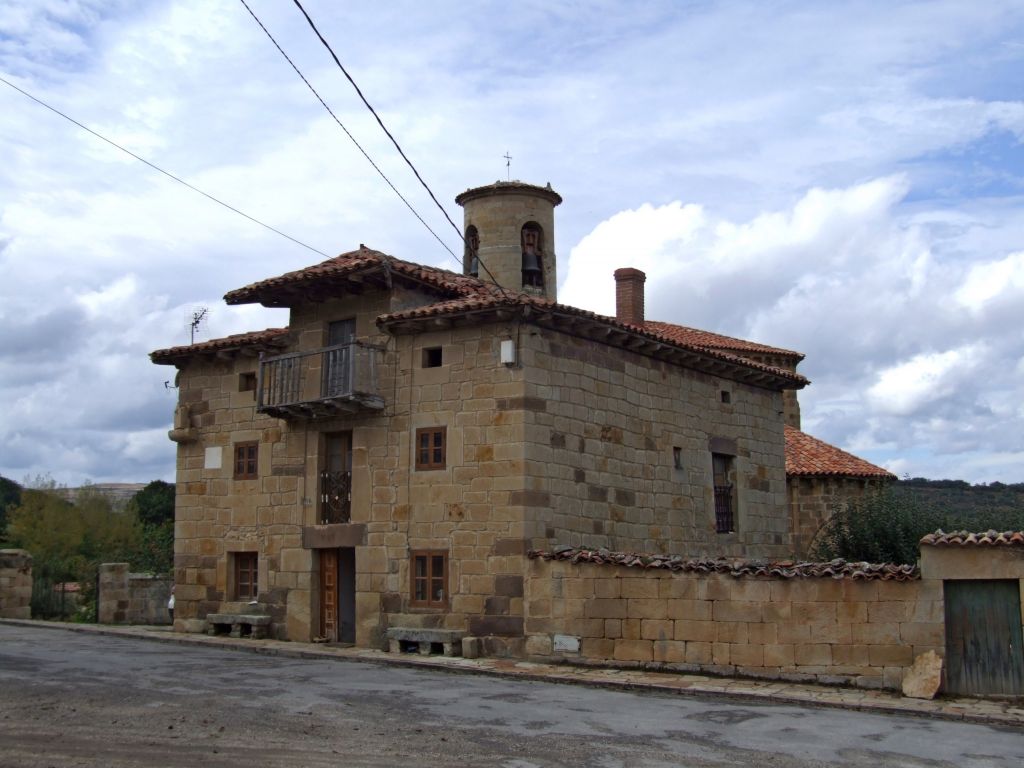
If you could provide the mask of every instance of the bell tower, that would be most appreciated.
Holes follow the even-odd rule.
[[[550,186],[540,187],[517,181],[499,182],[467,190],[456,197],[455,202],[464,208],[464,229],[466,246],[463,263],[463,272],[500,285],[509,292],[521,292],[557,301],[557,273],[554,246],[554,208],[563,200]]]

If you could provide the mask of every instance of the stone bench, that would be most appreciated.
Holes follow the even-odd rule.
[[[438,645],[444,656],[461,656],[461,644],[465,632],[456,630],[425,628],[415,628],[393,627],[386,630],[386,636],[389,642],[389,651],[395,653],[416,650],[422,655],[430,655]]]
[[[209,614],[206,618],[208,628],[207,633],[211,635],[222,635],[226,634],[233,638],[248,637],[255,639],[263,639],[267,637],[271,621],[271,617],[267,615],[247,614]]]

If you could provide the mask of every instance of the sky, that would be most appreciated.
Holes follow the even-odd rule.
[[[580,2],[576,1],[342,3],[306,0],[303,5],[454,221],[461,222],[456,193],[507,178],[551,186],[562,195],[554,240],[561,302],[613,315],[615,268],[633,266],[647,272],[647,318],[703,328],[806,353],[799,370],[813,382],[800,393],[804,430],[904,476],[1024,482],[1024,4],[1018,0],[901,2]],[[175,444],[167,440],[175,399],[173,367],[152,365],[148,352],[189,342],[188,317],[199,307],[210,309],[199,339],[288,324],[285,311],[223,304],[225,292],[366,245],[405,259],[457,270],[460,266],[400,200],[311,93],[238,0],[0,0],[0,76],[138,155],[310,247],[289,241],[193,192],[0,83],[0,474],[19,481],[45,474],[62,483],[174,480]],[[452,251],[462,253],[458,239],[292,3],[251,0],[251,7],[363,148]]]

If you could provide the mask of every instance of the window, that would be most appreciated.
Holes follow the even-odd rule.
[[[238,480],[251,479],[257,478],[258,442],[235,443],[234,450],[234,479]]]
[[[720,395],[722,404],[727,404],[731,403],[731,393],[726,390],[721,390]]]
[[[245,372],[239,374],[238,387],[238,392],[255,391],[257,386],[256,372]]]
[[[442,366],[442,347],[432,347],[422,349],[422,368],[434,368]]]
[[[735,513],[736,503],[734,475],[734,458],[724,454],[712,453],[716,533],[727,533],[735,531]]]
[[[673,447],[673,468],[679,470],[683,469],[682,448],[678,446]]]
[[[446,465],[446,427],[431,427],[416,429],[416,453],[415,466],[416,470],[429,470],[444,469]]]
[[[410,605],[425,607],[445,607],[447,603],[447,591],[446,587],[448,574],[447,552],[441,551],[412,551],[411,556],[410,571],[411,579],[410,592],[411,596]]]
[[[234,564],[234,589],[233,600],[256,600],[258,593],[258,554],[254,552],[237,552],[233,554]]]

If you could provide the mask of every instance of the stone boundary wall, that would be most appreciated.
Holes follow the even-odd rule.
[[[170,624],[167,603],[173,583],[173,578],[141,573],[130,573],[128,563],[102,564],[99,569],[99,590],[97,600],[97,615],[99,624]]]
[[[0,618],[31,619],[31,601],[33,580],[32,569],[33,558],[27,551],[18,549],[1,549],[0,554]]]
[[[766,577],[687,572],[530,559],[525,582],[525,623],[527,656],[541,660],[556,659],[801,681],[846,684],[870,688],[898,688],[916,656],[930,650],[944,652],[943,588],[941,579],[929,578],[902,581],[843,577]]]

